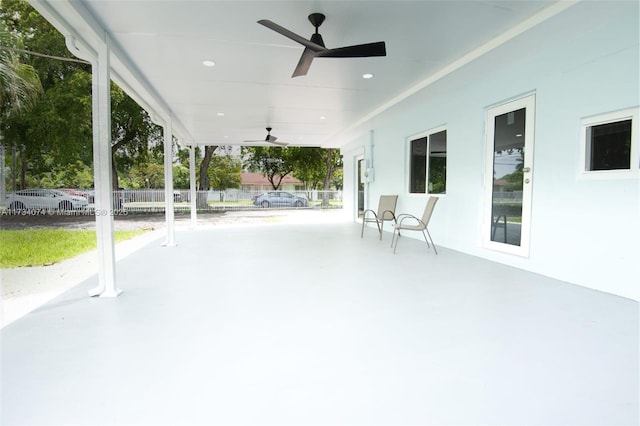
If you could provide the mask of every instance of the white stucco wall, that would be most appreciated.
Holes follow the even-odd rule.
[[[377,205],[379,194],[400,194],[397,211],[421,214],[427,196],[408,195],[406,141],[409,136],[446,124],[448,145],[447,193],[437,205],[430,228],[435,241],[439,245],[598,290],[640,300],[640,183],[637,176],[621,179],[584,180],[579,175],[580,120],[585,117],[639,105],[639,11],[637,1],[609,2],[583,2],[576,5],[431,85],[376,117],[355,131],[344,148],[345,208],[355,213],[355,164],[354,157],[363,153],[368,156],[372,130],[375,180],[369,187],[369,207]],[[529,92],[536,94],[535,138],[530,256],[525,258],[483,249],[481,235],[484,203],[485,119],[487,107]],[[634,132],[638,131],[638,123],[634,123]]]

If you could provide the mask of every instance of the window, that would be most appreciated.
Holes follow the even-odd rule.
[[[581,169],[584,174],[595,176],[617,175],[628,176],[630,172],[640,170],[640,160],[638,156],[637,138],[636,131],[638,123],[638,112],[636,108],[590,117],[582,120],[581,155]]]
[[[419,194],[429,193],[432,194],[442,194],[446,192],[446,155],[447,151],[446,130],[439,129],[435,131],[419,135],[410,139],[409,178],[409,192]]]

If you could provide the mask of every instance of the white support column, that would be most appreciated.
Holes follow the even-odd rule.
[[[375,205],[371,204],[370,196],[370,192],[371,184],[375,178],[374,159],[374,130],[370,130],[369,139],[369,144],[365,148],[365,166],[367,170],[367,178],[365,182],[366,189],[365,190],[365,204],[366,208],[375,208]]]
[[[98,262],[98,286],[89,291],[90,296],[111,297],[117,297],[122,291],[116,287],[115,272],[115,253],[113,207],[111,141],[110,75],[109,52],[109,41],[107,37],[97,53],[97,61],[92,61],[92,98],[93,132],[94,180]]]
[[[190,202],[191,222],[191,226],[195,228],[197,225],[197,202],[196,179],[196,173],[195,152],[195,148],[193,144],[191,144],[189,150],[189,160],[190,182]]]
[[[172,123],[171,116],[168,116],[165,121],[163,129],[164,137],[164,156],[165,200],[165,214],[167,230],[167,239],[163,245],[168,246],[175,246],[174,202],[173,195],[173,172],[172,131]]]

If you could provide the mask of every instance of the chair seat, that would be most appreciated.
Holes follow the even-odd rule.
[[[396,224],[395,227],[398,230],[411,230],[420,231],[426,228],[421,224],[412,225],[402,224]]]

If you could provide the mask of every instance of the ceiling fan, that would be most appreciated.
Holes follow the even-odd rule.
[[[305,46],[303,53],[293,73],[292,77],[306,75],[314,58],[319,57],[347,58],[358,57],[363,57],[386,56],[386,51],[385,42],[379,42],[356,45],[330,49],[326,48],[321,35],[318,33],[318,29],[325,19],[325,15],[318,13],[313,13],[308,16],[309,20],[315,28],[315,33],[312,35],[310,40],[306,39],[275,23],[269,20],[259,20],[258,23]]]
[[[274,144],[283,146],[287,146],[289,144],[285,142],[278,142],[276,136],[272,136],[270,133],[272,129],[272,127],[266,127],[267,133],[266,137],[264,139],[256,140],[245,140],[244,142],[252,143],[253,142],[268,142]]]

